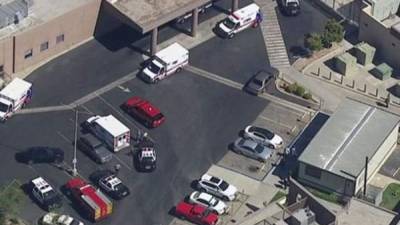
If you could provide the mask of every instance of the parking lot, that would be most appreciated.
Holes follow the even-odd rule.
[[[79,175],[85,179],[97,169],[108,168],[112,169],[117,163],[123,167],[118,175],[131,190],[131,194],[127,199],[115,202],[113,215],[97,224],[131,224],[133,217],[136,224],[168,224],[173,218],[169,210],[192,191],[190,184],[208,169],[214,163],[257,179],[262,179],[273,162],[264,165],[231,152],[227,148],[238,136],[240,131],[250,124],[266,127],[283,137],[285,144],[290,142],[305,124],[297,119],[302,117],[303,113],[259,97],[248,95],[238,88],[207,78],[188,69],[154,85],[148,85],[137,78],[127,79],[119,84],[98,92],[101,88],[130,74],[134,77],[143,59],[142,54],[136,47],[146,48],[146,37],[131,43],[127,40],[123,40],[123,35],[131,31],[125,27],[104,39],[95,39],[43,66],[26,79],[34,83],[34,98],[27,110],[33,110],[41,107],[69,105],[79,99],[83,100],[77,108],[79,125],[92,115],[113,115],[131,129],[133,136],[140,130],[149,132],[150,137],[156,142],[158,160],[156,172],[150,173],[138,173],[132,159],[132,148],[128,148],[114,154],[112,161],[104,165],[98,165],[78,150],[77,154]],[[46,164],[25,165],[15,161],[14,154],[33,146],[45,146],[58,147],[64,150],[67,168],[71,168],[74,148],[75,109],[53,110],[49,108],[45,112],[20,114],[0,126],[2,156],[1,163],[4,168],[0,171],[1,185],[15,179],[25,183],[37,176],[41,176],[59,190],[72,176],[66,171]],[[230,41],[214,38],[190,50],[190,65],[243,86],[256,71],[269,66],[266,51],[260,28],[245,30]],[[122,102],[135,95],[140,96],[150,101],[159,108],[166,117],[166,123],[159,128],[148,130],[120,109]],[[22,212],[22,217],[33,225],[45,212],[29,199]],[[61,211],[83,220],[87,224],[92,224],[72,206],[68,198],[64,196],[64,206]],[[179,31],[167,27],[160,30],[160,39],[165,40]],[[263,169],[255,173],[249,170],[252,165]],[[114,38],[116,45],[110,47]]]

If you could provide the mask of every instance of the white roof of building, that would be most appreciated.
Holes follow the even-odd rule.
[[[26,81],[19,78],[14,78],[7,86],[0,91],[0,94],[4,95],[11,99],[15,100],[19,100],[21,97],[21,96],[25,94],[28,89],[32,86],[32,84]]]
[[[107,115],[109,116],[102,116],[104,117],[99,116],[95,121],[97,124],[106,130],[112,135],[115,137],[130,131],[128,127],[127,127],[123,124],[117,119],[112,115]]]
[[[188,50],[184,48],[184,47],[177,43],[174,43],[169,46],[156,53],[156,56],[166,62],[177,59],[176,58],[176,56],[180,56],[183,55],[188,54]]]
[[[367,105],[347,98],[339,107],[337,111],[331,116],[305,149],[299,158],[299,161],[325,170],[343,177],[353,180],[357,177],[364,168],[366,155],[371,160],[377,150],[387,137],[399,123],[399,117],[395,115],[372,106]]]

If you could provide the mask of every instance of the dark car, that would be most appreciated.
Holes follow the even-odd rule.
[[[105,147],[101,141],[97,139],[94,135],[93,135],[89,133],[88,134],[82,135],[77,142],[77,146],[80,150],[86,154],[96,162],[102,164],[107,162],[111,160],[112,158],[112,153]]]
[[[137,159],[138,163],[138,167],[140,171],[146,172],[150,172],[155,170],[156,168],[156,154],[155,147],[153,142],[147,138],[143,138],[138,145]]]
[[[63,162],[64,160],[64,152],[62,149],[51,147],[31,147],[24,151],[16,153],[15,157],[18,162],[30,164],[37,163],[52,163],[59,164]]]
[[[252,94],[257,95],[264,92],[269,81],[273,79],[274,76],[272,72],[265,70],[260,70],[254,75],[246,85],[245,87],[245,91]]]
[[[281,9],[284,14],[288,16],[295,16],[299,14],[300,12],[300,1],[298,0],[281,0]]]
[[[95,184],[102,190],[114,199],[119,200],[129,195],[130,191],[128,187],[124,185],[120,179],[110,170],[99,170],[92,173],[89,178]]]

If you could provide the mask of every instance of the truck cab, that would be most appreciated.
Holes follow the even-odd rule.
[[[189,57],[189,53],[187,49],[177,43],[175,43],[156,53],[149,61],[148,65],[145,67],[140,75],[142,79],[146,82],[151,83],[156,83],[161,80],[174,73],[180,72],[184,66],[188,64]]]
[[[30,102],[32,95],[32,84],[19,78],[14,78],[7,86],[0,91],[0,120],[4,121],[11,117],[14,112],[20,109]]]
[[[262,15],[259,6],[254,3],[249,5],[234,12],[221,22],[217,24],[216,33],[220,36],[224,38],[233,38],[235,34],[247,28],[251,27],[257,27],[262,20]]]

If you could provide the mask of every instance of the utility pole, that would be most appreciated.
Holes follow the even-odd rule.
[[[78,111],[76,108],[75,113],[75,123],[74,140],[74,157],[72,161],[73,167],[73,171],[72,169],[73,176],[77,176],[77,166],[76,168],[77,160],[76,155],[77,139],[78,122]]]

